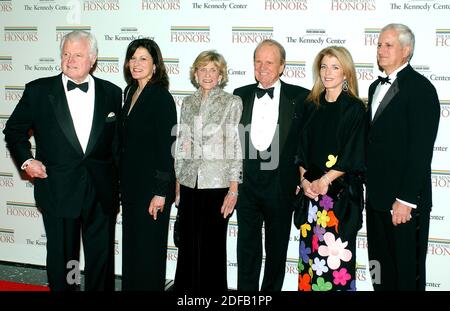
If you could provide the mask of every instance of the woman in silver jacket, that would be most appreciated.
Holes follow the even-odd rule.
[[[190,78],[197,91],[184,99],[182,104],[175,158],[175,168],[177,180],[177,187],[179,226],[178,259],[175,280],[175,290],[182,292],[222,292],[227,290],[227,269],[226,240],[228,220],[234,209],[238,196],[238,184],[242,179],[242,154],[238,131],[238,127],[242,111],[242,102],[240,97],[227,93],[223,89],[228,80],[226,62],[222,55],[214,51],[203,51],[197,56],[190,70]]]

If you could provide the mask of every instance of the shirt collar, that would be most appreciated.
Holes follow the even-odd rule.
[[[62,77],[64,88],[67,92],[67,83],[69,80],[75,83],[79,84],[81,84],[77,82],[70,78],[66,75],[63,73],[62,72]],[[89,83],[89,87],[91,87],[92,83],[91,82],[91,78],[92,78],[90,74],[88,74],[88,75],[81,83],[87,82]]]
[[[402,65],[392,72],[391,74],[387,75],[386,74],[383,70],[383,72],[387,77],[388,75],[391,80],[395,80],[397,76],[398,72],[399,72],[405,68],[409,63],[410,62],[406,62],[406,63]]]
[[[269,88],[274,87],[276,89],[280,88],[281,84],[280,79],[278,79],[274,84],[266,88]],[[262,83],[258,83],[257,87],[264,89],[264,87],[260,84]]]

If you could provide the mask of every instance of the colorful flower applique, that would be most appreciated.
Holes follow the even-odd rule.
[[[328,161],[326,163],[326,167],[329,168],[333,167],[336,163],[338,158],[338,156],[335,156],[331,154],[329,155],[328,156]]]
[[[330,219],[327,223],[327,227],[334,227],[335,231],[338,233],[339,233],[338,229],[339,221],[336,217],[333,211],[329,211],[327,215],[328,215]]]
[[[304,264],[303,266],[303,262],[304,261],[300,260],[298,262],[298,268],[299,272],[303,271],[305,268]]]
[[[300,247],[299,252],[300,256],[302,259],[304,263],[308,263],[309,258],[309,254],[311,254],[311,248],[307,247],[306,246],[304,241],[301,241],[300,243]]]
[[[337,271],[333,271],[333,278],[334,276],[333,282],[335,285],[339,285],[340,284],[344,286],[346,285],[347,281],[351,279],[351,275],[348,273],[346,268],[341,268],[341,269]]]
[[[352,280],[350,284],[349,289],[346,291],[356,291],[356,280]]]
[[[312,279],[314,275],[314,272],[312,268],[313,261],[310,257],[309,262],[309,267],[308,272],[311,278]]]
[[[308,217],[307,219],[308,223],[312,223],[312,222],[317,220],[317,215],[318,207],[315,205],[311,205],[310,203],[310,206],[308,210]]]
[[[315,291],[328,291],[332,289],[332,287],[333,287],[331,282],[325,282],[324,278],[323,277],[319,277],[317,280],[317,284],[313,284],[312,286],[312,290]]]
[[[324,259],[321,259],[317,257],[315,258],[314,259],[314,265],[313,263],[312,268],[316,273],[316,275],[320,276],[324,273],[328,272],[329,270],[329,268],[327,267]]]
[[[327,211],[323,210],[325,211],[318,211],[317,214],[317,223],[324,228],[326,227],[328,222],[330,219],[331,218],[327,215]]]
[[[311,225],[307,223],[304,224],[300,226],[301,235],[304,239],[306,237],[309,231],[311,231]]]
[[[310,275],[305,273],[306,274],[301,275],[300,273],[298,279],[298,287],[300,291],[311,291],[311,286],[310,281],[311,283],[311,279]]]
[[[352,252],[346,249],[348,242],[342,242],[339,237],[336,241],[333,233],[327,232],[324,236],[324,240],[327,245],[321,245],[318,250],[319,254],[324,257],[328,257],[327,260],[327,264],[330,269],[335,270],[340,267],[341,261],[348,262],[352,257]]]
[[[328,211],[333,208],[334,203],[332,198],[325,194],[325,196],[324,194],[319,202],[319,205],[324,208],[324,209]]]
[[[318,237],[315,235],[313,235],[312,238],[312,251],[314,252],[318,250],[319,245],[318,241]]]
[[[317,236],[317,237],[319,241],[323,241],[323,236],[325,233],[326,229],[320,226],[321,225],[316,225],[313,229],[314,235]]]

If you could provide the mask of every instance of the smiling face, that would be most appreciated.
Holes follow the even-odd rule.
[[[399,40],[398,36],[398,32],[394,29],[388,29],[380,34],[378,41],[377,52],[377,58],[378,64],[386,73],[388,75],[407,62],[410,53],[411,47],[409,46],[402,46]]]
[[[219,81],[222,77],[220,73],[220,71],[217,67],[213,62],[209,62],[207,65],[200,67],[196,70],[195,75],[196,79],[202,90],[203,95],[207,95],[211,89],[218,85]]]
[[[328,93],[338,95],[342,90],[342,86],[345,79],[346,79],[342,65],[336,57],[331,55],[326,55],[321,59],[320,70],[320,77],[323,84],[327,92]]]
[[[255,53],[254,66],[254,74],[257,81],[265,88],[272,86],[279,78],[284,69],[284,65],[281,61],[281,57],[279,49],[274,45],[270,45],[266,44],[268,45],[263,45],[258,48]]]
[[[133,79],[137,80],[139,82],[148,82],[151,78],[156,67],[154,63],[153,64],[153,59],[147,49],[143,47],[138,47],[129,61],[129,69]]]
[[[90,54],[90,48],[89,43],[87,39],[81,39],[77,40],[66,40],[63,45],[61,57],[61,66],[63,73],[71,79],[78,83],[83,82],[89,73],[91,69],[95,63],[96,59],[96,55]]]

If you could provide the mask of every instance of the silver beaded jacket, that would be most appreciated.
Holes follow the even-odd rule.
[[[227,93],[221,88],[217,86],[209,92],[207,99],[202,99],[202,94],[200,88],[193,94],[184,98],[182,103],[175,155],[175,169],[177,180],[183,185],[191,188],[195,188],[196,180],[198,189],[228,188],[230,181],[242,182],[242,153],[238,128],[242,112],[242,102],[240,97]]]

